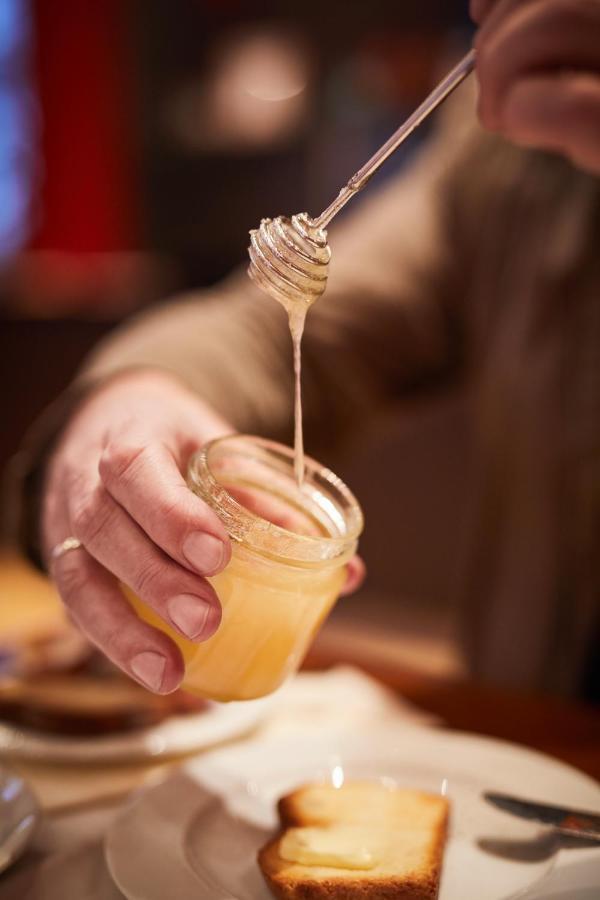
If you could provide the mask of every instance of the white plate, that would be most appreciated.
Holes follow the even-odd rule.
[[[37,802],[28,786],[22,777],[0,765],[0,872],[7,868],[22,854],[31,838],[39,820],[39,810]]]
[[[225,741],[247,734],[263,720],[276,702],[272,696],[260,700],[223,704],[211,703],[202,713],[174,716],[153,727],[118,734],[85,738],[63,737],[32,731],[7,724],[0,724],[0,755],[24,759],[66,763],[78,762],[83,763],[112,762],[150,758],[166,755],[183,755],[199,749],[208,748]]]
[[[283,794],[306,781],[359,777],[388,778],[399,784],[447,794],[452,804],[452,825],[445,855],[440,900],[505,900],[509,898],[587,900],[600,896],[600,848],[559,850],[554,836],[533,825],[497,811],[480,800],[481,789],[494,789],[561,804],[600,809],[600,787],[585,775],[550,758],[518,746],[469,735],[418,728],[391,727],[360,736],[335,734],[318,741],[294,739],[265,742],[247,742],[189,761],[175,778],[147,792],[118,818],[105,839],[106,859],[114,881],[129,900],[160,900],[175,896],[180,900],[273,900],[256,865],[256,852],[276,826],[275,802]],[[569,893],[553,893],[553,878],[564,878],[567,871]]]

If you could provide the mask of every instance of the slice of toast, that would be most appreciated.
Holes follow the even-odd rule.
[[[305,786],[282,798],[278,807],[283,830],[259,852],[258,859],[261,870],[273,894],[282,900],[434,900],[438,895],[449,810],[448,801],[443,797],[412,790],[389,787],[377,782],[358,781],[344,784],[340,789],[323,783]]]
[[[124,676],[116,674],[100,677],[77,673],[65,674],[42,673],[26,678],[0,678],[0,719],[36,731],[67,736],[92,736],[129,731],[156,725],[171,716],[199,712],[207,707],[206,701],[178,692],[168,695],[154,695]]]

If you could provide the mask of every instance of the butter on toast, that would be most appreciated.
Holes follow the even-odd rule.
[[[261,870],[273,894],[281,900],[434,900],[438,895],[449,810],[448,801],[443,797],[413,790],[390,787],[377,782],[358,781],[346,783],[340,788],[324,784],[307,785],[282,798],[278,807],[283,831],[259,851],[258,859]]]

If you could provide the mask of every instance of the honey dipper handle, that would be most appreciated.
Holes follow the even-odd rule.
[[[347,183],[335,199],[314,222],[316,228],[324,228],[355,194],[364,187],[372,176],[412,133],[449,95],[472,71],[475,65],[476,53],[472,49],[445,77],[411,115]]]

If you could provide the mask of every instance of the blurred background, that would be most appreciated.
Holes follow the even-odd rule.
[[[100,4],[75,0],[0,0],[0,365],[3,423],[0,433],[0,468],[4,468],[31,422],[70,380],[84,355],[97,340],[133,312],[177,292],[210,285],[246,258],[247,232],[263,215],[321,210],[350,176],[418,103],[447,62],[457,58],[470,33],[465,0],[331,0],[327,5],[235,0],[105,0]],[[461,663],[453,644],[452,600],[464,547],[468,509],[469,444],[459,405],[452,397],[411,416],[409,426],[394,424],[395,438],[365,446],[339,465],[365,505],[368,527],[363,547],[372,576],[359,597],[341,603],[333,624],[338,641],[349,618],[363,617],[369,626],[359,639],[398,654],[396,637],[403,636],[407,661],[436,671],[459,672]],[[426,129],[378,177],[385,180],[410,158]],[[385,474],[375,482],[371,476],[375,463]]]

